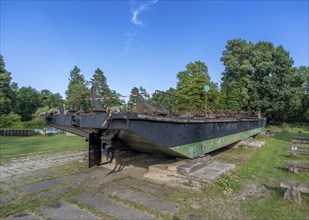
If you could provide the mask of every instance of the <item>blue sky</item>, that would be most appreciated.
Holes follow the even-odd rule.
[[[88,81],[97,67],[103,70],[110,88],[115,90],[123,95],[129,95],[131,90],[135,86],[143,86],[150,94],[157,89],[166,90],[170,87],[176,87],[176,76],[178,72],[184,70],[187,64],[198,60],[205,62],[209,69],[209,75],[213,81],[219,82],[224,68],[220,60],[227,41],[236,38],[241,38],[251,42],[266,41],[273,42],[275,46],[283,45],[293,58],[296,66],[304,65],[308,66],[309,57],[308,32],[308,1],[168,1],[164,0],[144,1],[1,1],[1,53],[4,57],[6,68],[12,73],[13,81],[18,83],[19,87],[30,86],[39,90],[48,89],[54,93],[58,92],[63,95],[67,88],[69,73],[76,64]]]

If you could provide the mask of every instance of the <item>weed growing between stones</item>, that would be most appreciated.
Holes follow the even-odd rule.
[[[240,189],[240,186],[238,180],[237,181],[236,176],[226,175],[224,175],[220,177],[215,181],[214,186],[220,189],[221,189],[224,194],[230,194],[234,192],[235,191]]]

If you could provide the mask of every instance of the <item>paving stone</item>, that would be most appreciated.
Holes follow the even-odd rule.
[[[84,174],[77,174],[69,176],[59,178],[36,183],[24,186],[17,188],[19,190],[23,192],[24,193],[29,194],[37,192],[53,187],[64,183],[75,182],[81,179],[83,179],[87,178],[91,175],[93,174],[89,173],[86,173]]]
[[[0,184],[0,189],[2,189],[9,198],[11,198],[17,195],[16,194],[14,191],[13,191],[8,187],[2,184]]]
[[[172,203],[153,196],[149,195],[129,189],[125,187],[113,184],[106,184],[100,189],[103,191],[108,194],[110,194],[115,195],[119,197],[136,203],[161,212],[168,212],[174,214],[178,212],[179,210],[178,206]]]
[[[31,176],[25,176],[27,177],[21,176],[19,176],[13,180],[7,181],[9,184],[15,187],[19,187],[30,184],[40,181],[44,180],[40,178],[35,178]],[[13,183],[11,182],[14,181]]]
[[[231,172],[235,167],[235,165],[233,164],[218,162],[214,162],[205,167],[190,174],[189,177],[195,180],[202,182],[209,182],[211,183],[215,181],[220,175]]]
[[[115,217],[119,219],[154,219],[153,217],[148,214],[142,212],[133,208],[131,208],[113,200],[103,195],[99,194],[96,194],[84,193],[74,197],[79,203],[81,203],[89,205],[98,210],[111,216]]]
[[[21,213],[19,214],[15,214],[17,215],[10,216],[4,219],[7,220],[41,220],[43,219],[37,216],[32,213]]]
[[[194,163],[187,163],[182,165],[178,167],[178,172],[182,174],[189,174],[202,168],[208,165],[210,163],[206,162],[196,162]]]
[[[6,197],[2,195],[0,195],[0,201],[1,203],[5,201],[6,199]]]
[[[58,161],[57,165],[59,165],[70,162],[74,160],[78,160],[82,158],[85,152],[83,151],[67,151],[69,152],[64,152],[56,154],[31,155],[21,159],[13,159],[10,164],[6,164],[2,166],[0,166],[1,173],[1,179],[4,179],[14,175],[18,175],[23,174],[27,172],[30,172],[47,168],[54,167],[55,165],[55,161]]]
[[[127,186],[147,192],[149,192],[156,195],[156,194],[165,195],[165,196],[171,194],[172,192],[172,190],[156,185],[143,181],[130,178],[125,178],[127,179],[124,179],[116,182],[122,185]]]
[[[40,207],[38,209],[46,218],[53,219],[61,220],[64,219],[100,219],[92,214],[84,210],[83,210],[76,206],[67,203],[62,201],[49,205]]]
[[[1,169],[0,172],[0,176],[2,181],[3,180],[13,175],[11,175],[11,174],[6,172]]]
[[[67,182],[65,178],[57,178],[59,179],[55,179],[42,182],[36,183],[29,185],[23,186],[17,189],[19,190],[26,194],[30,194],[32,193],[41,191],[52,187],[63,183],[66,182]]]

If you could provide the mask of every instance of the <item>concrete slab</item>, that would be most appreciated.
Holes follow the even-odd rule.
[[[263,141],[253,141],[249,143],[245,146],[257,148],[262,148],[265,144],[265,142]]]
[[[131,208],[113,200],[101,194],[96,194],[84,193],[74,197],[74,199],[78,201],[79,203],[86,204],[110,216],[115,217],[119,219],[155,219],[154,217],[148,214],[142,212],[133,208]]]
[[[44,190],[55,186],[69,181],[69,178],[67,181],[66,178],[57,178],[59,179],[55,179],[42,182],[32,184],[23,186],[17,189],[26,194],[30,194]]]
[[[188,174],[189,174],[206,166],[208,163],[201,162],[197,162],[195,163],[187,163],[182,165],[178,167],[178,172],[185,175]]]
[[[167,169],[171,171],[178,172],[178,167],[182,165],[186,164],[190,161],[186,159],[181,159],[183,160],[180,160],[174,163],[168,165],[167,168]]]
[[[64,183],[68,183],[73,181],[76,182],[81,179],[88,178],[86,177],[93,175],[90,173],[85,173],[83,174],[77,174],[60,178],[49,180],[28,185],[23,186],[18,188],[16,188],[24,193],[29,194],[30,194],[44,190]]]
[[[175,162],[174,160],[170,160],[168,161],[164,161],[163,163],[157,164],[152,165],[148,167],[149,172],[157,173],[165,175],[175,175],[177,176],[178,174],[179,173],[173,170],[174,169],[170,170],[168,168],[170,165],[173,166],[172,164],[176,163]],[[179,165],[177,168],[178,169]]]
[[[121,184],[121,185],[144,191],[144,192],[148,192],[152,194],[157,195],[157,194],[166,196],[172,193],[172,190],[156,185],[143,181],[130,178],[127,178],[119,181],[117,181],[117,184]]]
[[[64,164],[72,161],[81,159],[85,153],[87,151],[73,150],[75,151],[70,150],[70,151],[61,152],[61,154],[57,153],[49,154],[48,153],[36,155],[26,155],[22,158],[14,159],[12,159],[10,163],[6,164],[0,166],[0,176],[1,180],[5,180],[10,177],[13,176],[17,176],[22,175],[28,172],[31,172],[48,168],[56,166],[54,161],[58,161],[58,165]]]
[[[95,219],[99,220],[100,218],[95,216],[87,211],[83,210],[78,207],[74,205],[69,204],[63,201],[60,201],[53,204],[45,206],[39,207],[38,209],[46,218],[53,219],[61,220],[70,219]]]
[[[138,204],[161,212],[167,212],[173,214],[174,214],[180,211],[179,207],[175,204],[156,197],[140,192],[132,190],[128,188],[111,183],[112,184],[107,184],[102,187],[101,190],[106,193],[109,194],[117,196],[121,198]]]
[[[181,182],[186,180],[190,180],[194,181],[196,186],[201,186],[200,183],[211,183],[215,181],[219,176],[223,174],[228,173],[235,168],[235,164],[228,164],[214,161],[212,157],[207,157],[209,158],[204,158],[198,159],[193,162],[188,163],[178,166],[178,172],[168,170],[168,165],[164,164],[157,164],[149,167],[149,174],[144,177],[153,179],[150,175],[160,175],[160,179],[167,179],[172,178]]]
[[[190,174],[189,175],[190,179],[192,179],[200,182],[204,182],[213,183],[220,175],[228,173],[232,171],[235,167],[235,165],[233,164],[224,163],[220,162],[214,162],[210,164],[209,165]]]
[[[41,220],[43,219],[39,217],[33,214],[33,213],[28,212],[26,213],[21,213],[5,218],[5,220]]]

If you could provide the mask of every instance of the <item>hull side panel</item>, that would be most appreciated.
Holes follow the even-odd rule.
[[[195,158],[206,154],[210,152],[226,146],[242,140],[248,138],[257,134],[261,132],[262,128],[256,128],[254,129],[237,133],[212,139],[199,142],[172,147],[171,150],[175,151],[190,158]]]
[[[147,121],[129,120],[128,123],[127,129],[136,134],[144,138],[157,145],[166,147],[167,148],[171,148],[179,146],[187,145],[213,139],[220,138],[231,135],[239,133],[261,128],[265,127],[265,120],[249,121],[220,122],[192,123],[183,123],[181,124],[177,123],[159,122]],[[238,140],[242,140],[242,138]]]

